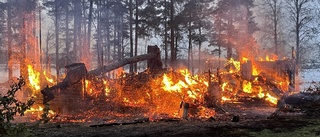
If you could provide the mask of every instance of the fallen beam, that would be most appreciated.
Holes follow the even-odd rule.
[[[115,122],[111,123],[99,124],[89,125],[89,127],[105,127],[109,126],[124,125],[128,125],[142,123],[148,122],[150,121],[149,118],[139,118],[141,119],[132,120],[134,121],[120,122]]]
[[[101,67],[90,71],[87,73],[90,75],[96,76],[102,74],[102,73],[106,73],[113,70],[121,67],[128,64],[136,63],[141,61],[148,60],[152,59],[156,57],[156,54],[152,53],[147,53],[149,54],[145,54],[129,58],[126,58],[117,62],[110,64],[106,66]]]

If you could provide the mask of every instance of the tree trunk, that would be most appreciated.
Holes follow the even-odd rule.
[[[113,54],[112,59],[115,60],[115,59],[120,60],[120,59],[117,54],[117,50],[118,48],[117,46],[119,45],[117,41],[118,35],[117,37],[118,33],[117,34],[118,30],[118,26],[119,22],[118,23],[117,18],[116,16],[118,15],[114,15],[113,24],[114,28],[113,35]]]
[[[278,51],[279,53],[278,49],[279,51],[278,42],[278,32],[277,34],[278,30],[278,20],[277,15],[278,17],[277,13],[277,9],[278,9],[277,5],[277,1],[275,0],[273,0],[274,5],[273,14],[274,31],[274,39],[275,51],[275,55],[279,56],[277,55],[279,55]]]
[[[202,69],[201,66],[202,65],[201,60],[201,54],[202,40],[202,36],[201,38],[202,34],[201,26],[199,26],[198,30],[199,28],[199,53],[198,58],[199,62],[197,63],[199,63],[198,68],[199,69],[198,72],[200,74],[202,70],[200,69]]]
[[[227,44],[227,60],[230,60],[232,57],[232,48],[231,44],[232,44],[228,39]],[[232,18],[229,18],[228,23],[228,27],[233,26],[233,23]],[[228,31],[229,32],[227,32],[229,36],[233,35],[231,33],[230,27]]]
[[[7,18],[7,26],[8,32],[7,30],[8,44],[8,74],[9,72],[8,78],[11,79],[13,75],[12,64],[13,64],[12,53],[12,34],[11,27],[12,29],[11,24],[11,17],[12,19],[11,10],[12,10],[11,7],[11,2],[8,2],[7,15],[8,13]]]
[[[188,69],[191,70],[191,65],[190,64],[192,51],[191,53],[192,46],[192,43],[191,34],[192,36],[191,31],[191,21],[189,21],[188,24],[188,38],[189,42],[188,53]]]
[[[51,62],[50,64],[51,60],[50,62],[49,51],[49,47],[50,35],[49,37],[50,34],[48,29],[46,40],[46,73],[47,71],[50,75],[51,73]]]
[[[168,36],[168,34],[167,30],[168,32],[167,28],[168,30],[167,25],[167,8],[168,10],[167,6],[167,2],[168,1],[164,0],[165,4],[164,16],[165,20],[164,27],[165,31],[164,29],[165,33],[164,42],[165,46],[164,44],[165,48],[165,60],[164,65],[165,63],[165,68],[169,67],[167,66],[168,62],[168,38],[167,40]]]
[[[118,35],[118,48],[119,58],[121,61],[124,57],[124,53],[123,55],[124,48],[123,35],[122,36],[123,32],[123,26],[124,22],[123,22],[124,20],[123,19],[124,17],[122,12],[119,17],[119,22],[118,26],[119,24]]]
[[[138,52],[137,54],[138,50],[138,22],[139,10],[138,6],[139,4],[138,2],[140,1],[136,0],[136,1],[135,5],[136,3],[135,9],[136,13],[135,18],[135,49],[134,47],[135,52],[134,56],[137,56]],[[139,63],[135,63],[134,66],[134,72],[138,73],[136,72],[138,71],[137,68],[138,70],[137,64]]]
[[[296,26],[296,34],[295,32],[296,38],[296,65],[299,65],[300,63],[300,40],[299,33],[300,35],[300,31],[299,27],[300,29],[299,18],[299,14],[297,14],[297,19],[296,24],[295,28]]]
[[[90,43],[91,45],[91,34],[92,20],[93,4],[93,0],[90,0],[89,14],[88,19],[89,17],[88,27],[87,42],[87,51],[84,52],[86,52],[86,56],[84,56],[88,59],[86,59],[88,62],[87,66],[89,70],[91,65],[90,61],[91,57],[90,51],[91,47]]]
[[[33,49],[34,54],[33,59],[35,63],[37,69],[39,70],[41,65],[40,62],[40,56],[39,43],[38,43],[36,35],[37,31],[37,25],[38,27],[36,20],[37,20],[36,13],[37,13],[36,8],[35,10],[31,12],[32,17],[31,22],[32,20],[31,30],[30,28],[31,32],[32,30],[31,37],[33,40],[30,44],[32,49]],[[35,8],[37,4],[35,2],[34,4]]]
[[[106,63],[109,63],[111,59],[111,51],[110,36],[110,21],[109,17],[110,19],[109,11],[109,7],[108,9],[109,5],[109,0],[107,0],[103,2],[107,2],[104,4],[107,5],[106,11],[107,9],[106,14],[107,19],[106,22],[106,45],[107,51],[106,55],[107,57],[106,56],[106,60],[107,58]]]
[[[20,76],[24,77],[25,78],[26,78],[27,83],[28,81],[28,73],[26,63],[27,63],[26,60],[26,51],[27,47],[26,34],[26,18],[25,16],[27,15],[21,15],[23,16],[22,23],[23,27],[22,25],[22,51],[21,49],[22,56],[22,60],[20,62]]]
[[[39,50],[40,64],[39,62],[40,66],[40,72],[43,72],[43,64],[42,66],[43,62],[42,49],[42,24],[41,19],[42,21],[41,16],[41,6],[37,7],[40,9],[38,9],[39,15]],[[42,83],[42,80],[41,81]]]
[[[218,50],[219,57],[218,59],[219,61],[218,67],[220,70],[221,66],[221,41],[220,43],[221,36],[220,38],[222,29],[221,23],[221,19],[222,18],[218,17],[218,30],[219,28],[218,33],[218,44],[217,42],[218,46],[218,47],[219,52]]]
[[[74,24],[73,22],[74,26],[73,39],[74,40],[73,45],[74,56],[75,62],[78,62],[79,60],[79,47],[81,47],[78,41],[80,30],[79,32],[80,23],[79,25],[80,21],[81,9],[81,4],[79,0],[74,0],[74,12],[75,10],[74,17]]]
[[[171,37],[171,48],[170,46],[171,50],[171,67],[174,67],[176,64],[175,65],[176,59],[175,45],[175,41],[174,26],[175,26],[174,21],[174,4],[173,0],[171,0],[170,5],[170,17],[171,23],[170,21]]]
[[[97,41],[96,46],[97,62],[99,67],[103,66],[103,48],[101,48],[101,24],[102,26],[101,21],[101,10],[99,10],[97,14]],[[101,0],[99,0],[98,2],[97,0],[97,5],[98,9],[101,9]]]
[[[133,31],[132,24],[133,26],[132,21],[133,13],[132,4],[132,0],[129,0],[129,13],[130,11],[129,15],[130,13],[129,18],[129,25],[130,37],[129,35],[130,39],[130,57],[133,57]],[[129,73],[133,73],[133,64],[130,64],[130,68]]]
[[[87,38],[87,31],[86,14],[86,6],[85,1],[87,0],[82,0],[82,5],[81,3],[82,9],[80,13],[80,25],[79,29],[80,35],[80,40],[79,38],[81,45],[82,49],[80,51],[81,62],[84,62],[86,64],[87,68],[90,68],[89,53],[87,52],[90,52],[90,48],[89,50],[87,43],[88,45]]]
[[[55,49],[56,55],[55,53],[56,57],[56,69],[57,81],[59,81],[59,77],[60,73],[59,74],[60,66],[58,65],[59,63],[59,24],[58,19],[59,21],[58,3],[55,3]]]
[[[69,40],[69,8],[68,4],[65,5],[66,15],[65,23],[66,25],[66,31],[65,29],[66,33],[65,31],[66,35],[65,33],[66,37],[66,53],[69,57],[70,55],[70,47],[69,43],[70,45]]]
[[[191,69],[191,73],[194,74],[194,66],[193,62],[194,64],[193,51],[193,47],[192,43],[193,39],[191,38],[193,38],[192,33],[192,23],[190,20],[188,23],[189,42],[188,53],[188,66],[190,71]],[[191,14],[189,17],[191,18]]]

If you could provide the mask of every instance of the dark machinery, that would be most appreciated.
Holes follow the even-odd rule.
[[[59,83],[51,87],[47,87],[40,91],[43,95],[43,102],[44,104],[48,102],[53,99],[54,99],[54,95],[53,91],[57,90],[58,89],[64,89],[79,82],[85,78],[87,78],[101,75],[108,72],[121,67],[125,65],[135,63],[141,61],[148,60],[148,68],[151,72],[155,72],[161,70],[162,68],[162,64],[160,56],[160,51],[158,47],[156,46],[148,46],[148,53],[146,54],[141,55],[129,58],[126,58],[117,62],[89,71],[88,72],[84,63],[76,63],[65,66],[67,70],[67,74],[65,78]]]

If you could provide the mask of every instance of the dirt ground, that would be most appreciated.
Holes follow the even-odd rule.
[[[296,117],[281,117],[283,116],[270,119],[247,120],[238,122],[218,121],[201,121],[197,120],[195,121],[191,120],[187,121],[172,121],[150,122],[128,125],[122,125],[99,127],[89,127],[83,123],[79,124],[70,123],[68,124],[60,124],[52,123],[40,126],[40,127],[33,130],[33,131],[36,136],[51,137],[102,137],[106,136],[127,137],[138,137],[177,136],[195,137],[196,136],[235,136],[274,136],[272,137],[281,136],[292,136],[290,137],[299,136],[320,136],[320,121],[316,118]]]
[[[228,113],[218,114],[213,117],[205,119],[193,119],[191,118],[187,120],[175,119],[164,119],[156,121],[149,121],[131,124],[105,125],[100,125],[94,122],[72,123],[50,123],[41,125],[33,130],[33,132],[36,136],[43,137],[103,137],[107,136],[122,137],[147,137],[170,136],[175,137],[179,136],[190,137],[203,136],[201,137],[218,136],[230,136],[234,137],[241,136],[245,137],[267,136],[278,137],[288,136],[292,137],[309,136],[320,136],[320,119],[316,116],[308,116],[302,113],[287,113],[281,112],[274,116],[276,108],[267,108],[247,107],[249,108],[233,109],[227,110]],[[239,116],[239,122],[232,122],[233,116]],[[96,124],[100,126],[91,127]]]

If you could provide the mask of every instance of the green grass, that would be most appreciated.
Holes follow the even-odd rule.
[[[309,124],[305,126],[297,127],[293,128],[289,126],[291,125],[286,125],[282,127],[279,127],[271,129],[264,129],[260,131],[252,131],[249,129],[243,133],[246,133],[246,135],[256,137],[315,137],[320,136],[320,120],[315,119],[311,119]]]

